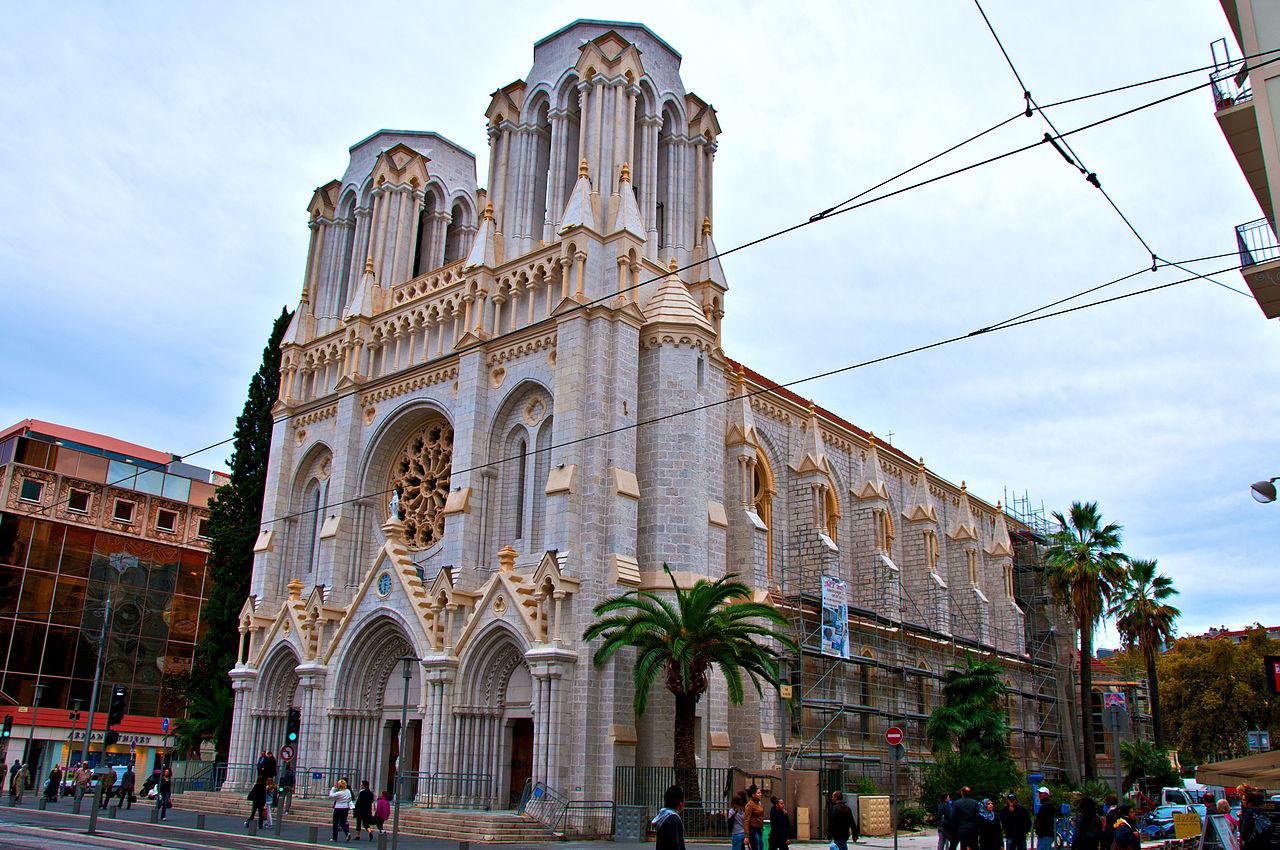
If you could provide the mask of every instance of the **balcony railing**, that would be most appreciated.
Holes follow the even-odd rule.
[[[1241,266],[1247,267],[1280,259],[1280,245],[1269,221],[1265,217],[1236,227],[1236,234]]]
[[[1217,110],[1222,110],[1252,99],[1253,94],[1248,82],[1248,65],[1242,60],[1231,61],[1228,48],[1225,38],[1216,40],[1210,47],[1215,63],[1215,70],[1210,74],[1211,86]]]

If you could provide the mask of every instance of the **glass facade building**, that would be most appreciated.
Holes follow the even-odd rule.
[[[181,699],[174,689],[174,675],[189,672],[205,625],[200,616],[206,585],[208,503],[224,476],[175,461],[172,456],[73,429],[29,420],[0,433],[0,478],[4,493],[0,511],[0,712],[16,712],[14,737],[32,737],[30,762],[47,770],[56,760],[66,764],[78,749],[73,729],[45,729],[76,710],[87,713],[100,657],[102,666],[97,713],[104,714],[112,686],[128,689],[127,713],[135,733],[110,762],[134,757],[147,729],[167,732],[162,720],[179,716]],[[26,724],[29,707],[45,712],[45,718]],[[94,724],[95,733],[104,726],[100,716]],[[44,745],[62,740],[66,748]]]

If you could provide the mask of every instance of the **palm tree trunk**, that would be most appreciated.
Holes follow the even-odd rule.
[[[1082,620],[1079,624],[1080,638],[1080,703],[1081,709],[1084,776],[1086,780],[1096,778],[1096,761],[1092,705],[1092,670],[1091,665],[1093,638],[1093,624]]]
[[[701,797],[696,767],[696,710],[698,695],[676,693],[675,698],[674,737],[673,746],[673,762],[676,784],[683,789],[686,801],[700,801]]]
[[[1154,647],[1144,647],[1146,659],[1148,684],[1148,693],[1152,720],[1154,743],[1157,748],[1162,749],[1164,745],[1164,736],[1161,721],[1155,652]]]

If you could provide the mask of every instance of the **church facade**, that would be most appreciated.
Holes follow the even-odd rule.
[[[380,131],[351,147],[347,173],[316,190],[309,207],[311,237],[301,301],[283,345],[279,407],[250,596],[241,613],[229,784],[237,788],[262,749],[281,750],[289,709],[301,709],[301,734],[293,755],[301,783],[345,778],[387,788],[399,754],[420,799],[438,795],[504,809],[533,781],[574,799],[612,799],[618,768],[671,764],[670,698],[656,692],[641,718],[632,711],[631,672],[624,658],[597,669],[581,636],[597,602],[630,589],[671,589],[664,563],[682,585],[735,572],[780,607],[804,608],[824,575],[842,578],[848,587],[855,668],[932,670],[929,698],[936,698],[942,644],[960,642],[1005,660],[1011,682],[1027,693],[1029,665],[1008,520],[1002,511],[826,410],[772,384],[725,353],[721,343],[728,285],[714,248],[714,164],[720,130],[714,108],[682,86],[679,54],[643,25],[579,20],[536,43],[529,75],[494,92],[486,114],[490,144],[488,179],[479,187],[474,156],[434,132]],[[704,765],[770,769],[805,720],[784,716],[775,695],[732,707],[720,681],[700,703],[699,758]],[[869,691],[843,730],[867,738],[881,734],[882,719],[924,708],[905,686],[877,703]],[[912,623],[886,639],[889,622]]]

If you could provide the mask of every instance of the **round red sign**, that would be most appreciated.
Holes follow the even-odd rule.
[[[902,744],[904,737],[903,729],[895,726],[890,726],[885,733],[885,741],[891,746],[896,746]]]

